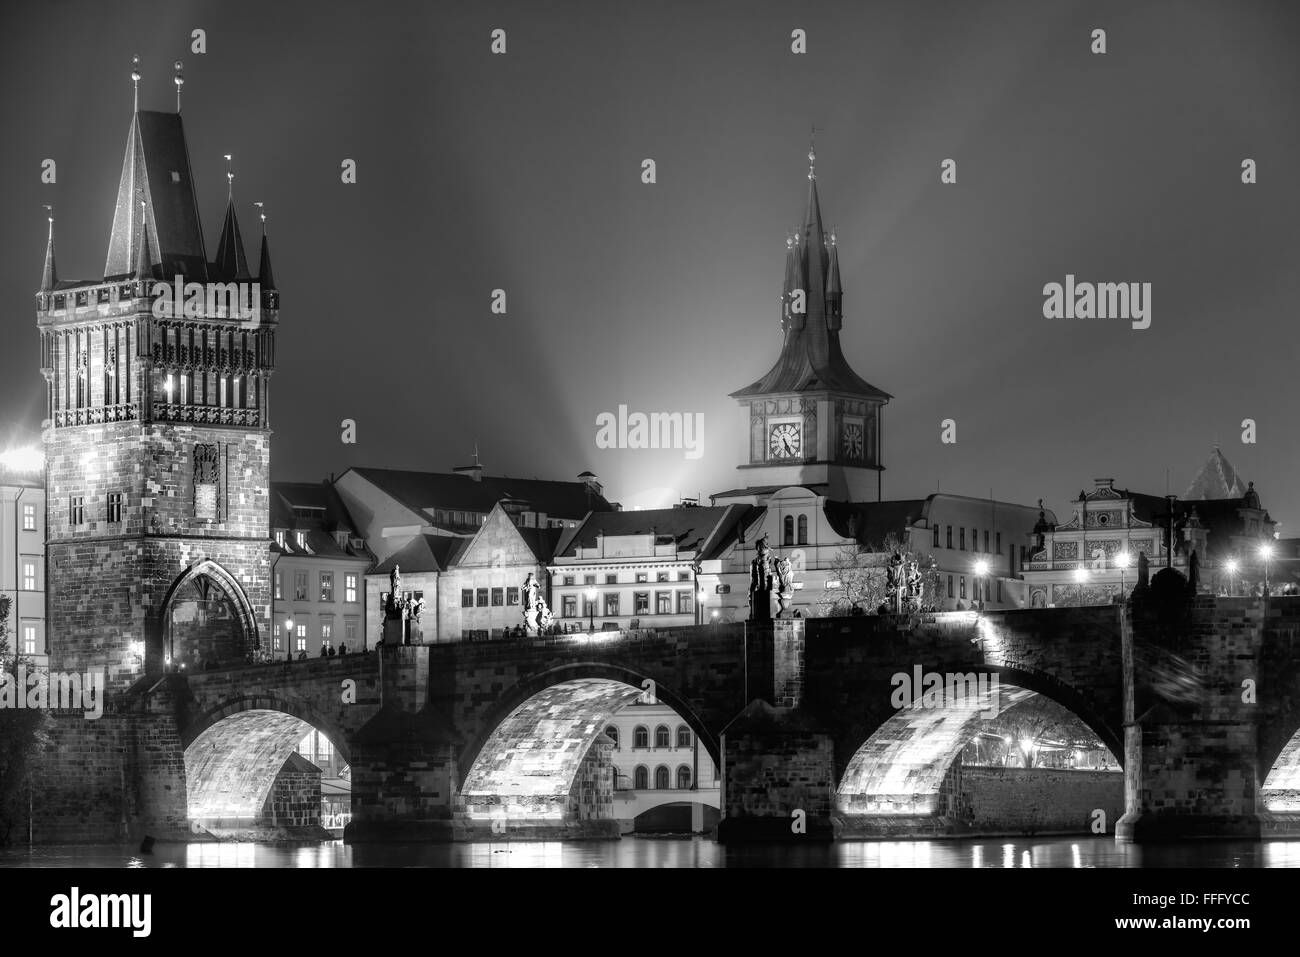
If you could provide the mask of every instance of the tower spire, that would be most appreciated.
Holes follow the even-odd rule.
[[[258,208],[262,227],[262,239],[261,243],[258,281],[262,290],[274,290],[275,286],[272,271],[267,234],[267,217],[264,210],[264,202],[255,202],[254,206]]]
[[[182,74],[183,66],[182,61],[178,59],[174,63],[174,81],[176,88],[177,105],[176,110],[178,116],[181,112],[181,98],[182,88],[185,82]]]
[[[135,278],[137,282],[143,282],[152,277],[153,272],[152,268],[151,251],[149,243],[147,228],[142,228],[139,242],[135,268]],[[142,223],[147,222],[147,202],[142,196],[140,200],[141,216]],[[142,189],[138,192],[143,193]]]
[[[231,168],[232,154],[223,154],[227,162],[228,200],[227,209],[218,243],[215,266],[224,279],[240,281],[250,278],[242,236],[238,225],[233,198],[233,172]]]
[[[46,203],[44,207],[47,212],[48,222],[48,228],[47,247],[42,275],[41,292],[50,292],[58,282],[53,235],[53,222],[52,205]]]
[[[141,78],[140,65],[140,55],[134,54],[132,60],[132,68],[131,77],[133,84],[133,113],[139,113],[138,98],[138,85]]]

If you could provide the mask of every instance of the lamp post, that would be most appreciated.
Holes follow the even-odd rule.
[[[702,624],[704,611],[704,607],[707,596],[707,593],[703,587],[700,587],[696,593],[696,625]]]
[[[1233,595],[1236,575],[1239,566],[1237,560],[1229,558],[1225,564],[1225,569],[1228,575],[1228,596]]]
[[[1264,597],[1269,597],[1269,582],[1270,560],[1274,549],[1270,543],[1264,543],[1259,547],[1259,552],[1264,561],[1265,574],[1264,589]]]
[[[594,588],[589,588],[584,592],[588,602],[589,616],[589,623],[590,631],[594,634],[594,612],[597,595],[597,590]]]
[[[1077,567],[1074,573],[1075,582],[1079,585],[1079,606],[1085,605],[1085,596],[1084,587],[1088,579],[1088,570],[1083,567]]]
[[[1122,602],[1125,596],[1125,575],[1126,569],[1131,565],[1131,558],[1130,554],[1126,549],[1116,554],[1115,565],[1120,569],[1121,583],[1120,597]]]
[[[975,561],[974,570],[977,577],[979,592],[979,611],[983,613],[985,602],[985,594],[987,590],[987,576],[990,568],[989,563],[983,559]]]
[[[293,629],[294,623],[291,617],[285,621],[286,634],[285,638],[286,642],[286,659],[289,663],[293,661]]]

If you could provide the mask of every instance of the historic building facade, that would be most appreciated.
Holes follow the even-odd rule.
[[[9,465],[0,457],[0,594],[8,597],[11,601],[7,623],[10,652],[23,655],[39,667],[47,663],[45,536],[46,525],[45,490],[41,472]]]
[[[366,600],[365,577],[374,560],[329,483],[273,483],[272,488],[272,631],[269,653],[280,658],[315,657],[328,650],[358,652],[366,649]]]
[[[636,702],[615,713],[605,732],[612,745],[610,754],[614,777],[614,816],[622,822],[622,830],[669,830],[680,833],[705,831],[718,822],[719,790],[718,770],[706,751],[700,748],[697,737],[676,712],[659,702]]]
[[[42,372],[47,388],[47,588],[53,667],[70,670],[106,668],[110,688],[122,688],[142,673],[249,657],[270,634],[269,471],[269,390],[279,306],[264,234],[258,276],[249,271],[231,197],[214,260],[208,260],[180,114],[136,110],[130,122],[103,278],[60,281],[55,263],[52,223],[37,307]],[[183,304],[172,300],[175,289],[187,289]]]

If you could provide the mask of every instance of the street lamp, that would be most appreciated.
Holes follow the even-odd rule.
[[[990,569],[989,563],[983,559],[975,561],[974,570],[979,582],[979,611],[983,612],[985,601],[985,593],[987,590],[987,582],[986,578]]]
[[[285,621],[286,634],[285,638],[286,642],[286,660],[292,663],[293,657],[293,629],[294,623],[291,617]]]
[[[1237,560],[1229,558],[1225,564],[1225,569],[1228,575],[1229,580],[1228,589],[1228,593],[1231,597],[1233,593],[1234,580],[1239,566]]]
[[[704,607],[707,596],[706,590],[701,586],[696,593],[696,624],[702,623],[702,618],[704,611]]]
[[[597,595],[597,590],[594,588],[588,588],[585,593],[588,602],[590,631],[594,634],[594,612]]]
[[[1131,554],[1126,550],[1122,550],[1115,556],[1115,565],[1119,568],[1121,577],[1121,588],[1120,595],[1122,601],[1124,599],[1125,587],[1125,573],[1131,562]]]
[[[1264,561],[1265,570],[1264,597],[1269,597],[1269,564],[1273,552],[1273,548],[1271,544],[1266,542],[1260,546],[1259,552]]]
[[[1079,586],[1079,595],[1080,593],[1079,603],[1081,606],[1085,604],[1085,598],[1084,587],[1089,577],[1087,569],[1083,567],[1075,568],[1074,577],[1076,582]]]

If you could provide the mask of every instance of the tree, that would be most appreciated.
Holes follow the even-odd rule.
[[[898,553],[906,566],[915,560],[922,577],[922,611],[932,611],[936,606],[939,578],[936,563],[928,552],[907,549],[895,534],[891,534],[877,545],[846,545],[833,560],[829,569],[826,589],[818,604],[823,614],[829,616],[876,614],[882,605],[887,605],[887,566],[893,554]]]
[[[48,740],[46,729],[48,717],[43,710],[0,707],[0,845],[9,844],[15,826],[27,820],[30,804],[30,780],[33,766]],[[26,689],[18,686],[19,666],[27,662],[24,656],[11,650],[8,635],[8,619],[12,603],[8,596],[0,596],[0,679],[14,685],[14,694],[26,694]]]

